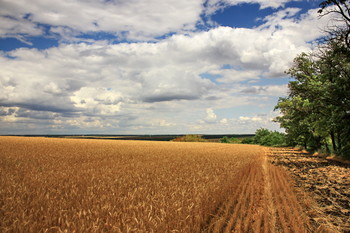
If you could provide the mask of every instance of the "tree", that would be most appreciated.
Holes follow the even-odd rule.
[[[282,115],[275,118],[275,121],[280,123],[280,127],[285,128],[286,134],[286,140],[287,144],[292,146],[301,145],[308,149],[308,143],[312,135],[309,128],[309,123],[305,120],[309,112],[304,108],[304,101],[299,97],[289,97],[287,98],[280,98],[274,110],[279,109]]]
[[[349,0],[327,0],[320,3],[320,8],[318,12],[319,13],[321,17],[329,14],[333,14],[334,16],[334,21],[342,23],[339,25],[338,23],[337,25],[332,27],[328,30],[328,33],[330,40],[343,41],[349,50],[350,48],[350,4]]]
[[[350,137],[350,51],[340,43],[336,43],[335,41],[332,41],[327,44],[327,48],[323,52],[319,64],[321,71],[320,78],[328,82],[329,84],[326,92],[327,99],[324,100],[330,105],[331,112],[329,114],[329,119],[332,126],[332,143],[335,150],[343,154],[348,153],[350,154],[350,147],[349,149]]]
[[[337,152],[342,155],[350,155],[350,61],[350,57],[347,50],[330,40],[327,45],[322,47],[317,54],[302,54],[295,58],[293,67],[286,72],[295,80],[289,83],[290,95],[286,98],[280,98],[275,108],[281,111],[282,116],[276,118],[276,121],[280,123],[282,127],[286,129],[287,136],[287,140],[290,144],[297,145],[301,145],[312,150],[316,150],[323,147],[328,150],[328,142],[331,138],[333,151]]]
[[[337,26],[328,31],[328,38],[318,48],[313,54],[302,54],[295,58],[293,67],[286,72],[294,79],[289,84],[290,95],[286,98],[280,98],[275,108],[281,111],[281,116],[275,119],[282,127],[286,129],[286,138],[289,143],[295,145],[300,145],[315,150],[323,147],[329,150],[327,142],[331,141],[333,151],[342,156],[350,156],[350,1],[328,0],[321,3],[319,12],[321,16],[332,14],[334,15],[334,20],[338,21]]]
[[[247,144],[257,144],[267,146],[284,146],[286,145],[285,138],[285,134],[275,131],[271,131],[267,129],[263,128],[259,128],[261,129],[256,130],[255,135],[254,137],[247,139],[243,140],[242,143]]]

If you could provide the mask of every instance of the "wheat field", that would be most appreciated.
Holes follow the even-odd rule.
[[[192,143],[102,140],[33,138],[25,137],[0,137],[0,232],[199,232],[206,231],[208,223],[217,209],[233,191],[235,176],[239,169],[257,158],[262,152],[259,146],[221,144],[215,143]]]

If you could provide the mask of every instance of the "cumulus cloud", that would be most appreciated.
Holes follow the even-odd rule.
[[[262,118],[257,116],[252,117],[248,117],[243,116],[239,117],[239,120],[244,121],[249,121],[260,122],[264,120]]]
[[[104,88],[84,87],[78,91],[74,92],[70,98],[74,106],[79,109],[83,109],[91,114],[108,115],[117,113],[121,110],[121,106],[123,102],[123,98],[121,94],[112,91]]]
[[[198,129],[199,130],[205,130],[209,128],[213,128],[213,126],[217,127],[218,130],[224,125],[228,124],[228,119],[226,118],[219,118],[216,113],[215,113],[213,108],[207,108],[206,111],[206,117],[202,119],[198,120],[198,124],[191,127]]]
[[[207,115],[205,119],[205,123],[206,122],[212,123],[217,121],[217,115],[215,114],[213,109],[212,108],[208,108],[206,111]]]
[[[1,20],[0,29],[0,38],[3,37],[13,37],[25,43],[30,43],[27,39],[26,41],[26,36],[38,36],[43,34],[44,32],[43,28],[34,23],[27,20],[21,18],[17,19],[0,15],[0,22]]]
[[[266,41],[267,45],[257,47],[252,43],[239,46],[246,41],[237,41],[236,37],[246,33],[248,37],[252,33],[259,36],[254,30],[242,30],[223,27],[200,33],[193,36],[174,36],[157,44],[150,43],[132,44],[101,45],[97,44],[90,45],[85,43],[65,45],[41,51],[34,49],[20,49],[8,53],[13,59],[2,56],[1,60],[4,65],[0,79],[5,91],[1,93],[2,104],[14,105],[21,104],[41,106],[45,108],[49,100],[51,107],[64,108],[68,111],[83,111],[88,109],[102,113],[107,111],[97,107],[106,105],[115,107],[118,111],[123,101],[132,101],[156,102],[178,100],[190,100],[201,99],[216,95],[221,88],[210,80],[201,78],[199,74],[206,73],[219,74],[225,83],[257,79],[259,75],[269,71],[269,66],[275,62],[274,58],[265,59],[261,50],[274,41]],[[219,70],[224,64],[239,65],[243,71],[238,71],[231,69]],[[291,56],[283,61],[289,65],[294,56]],[[295,52],[289,51],[289,54],[298,53],[300,48],[296,47]],[[99,99],[111,99],[104,102]],[[279,73],[283,73],[282,66]],[[109,101],[114,104],[105,104]]]
[[[256,83],[264,79],[284,76],[284,72],[292,63],[293,58],[301,52],[312,50],[312,44],[308,43],[322,34],[314,28],[326,21],[318,21],[316,10],[311,10],[296,20],[290,16],[297,14],[298,9],[286,9],[264,19],[265,23],[259,27],[252,29],[221,27],[202,32],[174,35],[154,43],[127,43],[111,44],[104,42],[61,44],[57,47],[42,50],[22,48],[1,54],[0,91],[0,120],[10,128],[13,121],[29,122],[34,124],[35,120],[46,118],[45,124],[57,130],[64,129],[101,129],[106,126],[113,132],[131,132],[143,132],[151,129],[156,125],[162,126],[165,132],[175,132],[184,133],[186,129],[201,130],[227,129],[227,127],[238,127],[243,122],[238,118],[222,117],[213,110],[252,105],[256,106],[263,105],[286,93],[286,85],[266,85]],[[64,8],[61,2],[49,4],[43,1],[37,1],[25,11],[26,2],[20,1],[11,1],[0,11],[4,16],[9,9],[15,12],[19,21],[51,23],[58,29],[64,24],[75,30],[95,31],[100,30],[124,30],[119,24],[118,20],[110,17],[109,13],[119,9],[124,18],[128,18],[126,9],[128,2],[120,1],[116,2],[110,1],[108,10],[101,2],[82,2],[70,1],[71,9]],[[161,21],[170,10],[165,10],[168,3],[151,1],[149,6],[139,9],[146,12],[157,4],[162,5],[157,17],[151,15],[144,19],[134,13],[130,23],[134,36],[154,36],[170,30],[177,30],[188,22],[188,28],[194,28],[193,23],[201,12],[193,9],[202,4],[197,2],[171,3],[171,5],[185,9],[185,17],[169,24],[168,28],[144,28],[144,21],[150,20]],[[84,10],[84,17],[76,10],[77,5]],[[48,7],[47,14],[38,14],[44,7]],[[85,20],[75,20],[73,12]],[[40,33],[40,27],[37,32],[29,30],[22,33]],[[142,1],[135,1],[135,5],[142,6]],[[115,20],[114,28],[110,20]],[[101,12],[107,12],[105,17]],[[25,12],[32,12],[29,16]],[[207,116],[201,116],[206,112]]]
[[[252,133],[253,133],[252,129],[264,128],[268,128],[272,130],[282,131],[279,127],[278,123],[274,122],[274,119],[281,113],[277,112],[270,112],[272,111],[262,114],[256,114],[249,116],[240,116],[238,119],[238,123],[239,121],[241,125],[246,126],[250,128]]]
[[[154,126],[159,127],[163,127],[176,126],[176,124],[171,122],[169,122],[163,119],[154,119],[153,121],[152,119],[151,125]]]
[[[241,92],[245,94],[265,95],[270,96],[287,96],[288,94],[288,88],[287,84],[283,85],[272,85],[262,86],[258,86],[252,85],[254,86],[244,87],[244,88]]]
[[[217,76],[217,81],[223,83],[230,83],[243,81],[260,79],[261,72],[258,70],[246,70],[226,69],[219,69],[217,70],[211,70],[209,74]]]
[[[238,133],[236,132],[247,134],[253,134],[257,129],[262,128],[267,128],[271,130],[275,130],[280,131],[279,124],[273,121],[274,118],[280,114],[276,112],[267,111],[267,113],[254,113],[250,115],[239,116],[232,118],[221,118],[215,113],[211,111],[213,109],[209,109],[209,115],[213,113],[216,115],[215,120],[211,119],[210,123],[206,121],[207,119],[200,120],[195,124],[189,125],[189,128],[197,132],[202,133],[210,132],[221,133]]]
[[[277,8],[285,5],[290,0],[275,0],[271,1],[263,0],[196,0],[192,1],[182,0],[148,0],[147,2],[140,0],[136,0],[130,1],[126,0],[98,1],[64,0],[53,2],[48,2],[45,0],[37,0],[29,2],[24,0],[10,1],[0,0],[0,19],[3,22],[0,27],[0,37],[15,37],[25,42],[25,36],[34,36],[43,35],[52,37],[55,36],[60,39],[66,41],[74,41],[85,40],[91,42],[85,35],[95,35],[98,33],[104,33],[112,35],[118,40],[154,41],[165,35],[172,34],[192,33],[198,30],[198,26],[205,26],[205,21],[210,21],[210,16],[219,10],[232,6],[240,4],[259,4],[261,9],[268,8]],[[269,22],[278,22],[276,16],[271,17],[275,17],[275,21],[268,19]],[[280,12],[277,16],[282,17],[283,13]],[[288,16],[293,16],[290,12]]]
[[[203,1],[186,1],[170,0],[166,1],[158,0],[149,0],[146,2],[141,0],[129,1],[94,1],[66,0],[51,2],[43,0],[38,0],[29,2],[24,0],[12,1],[1,0],[0,15],[4,16],[11,15],[12,19],[10,22],[17,25],[17,30],[10,26],[1,30],[2,36],[9,36],[11,31],[15,30],[33,35],[35,26],[32,24],[43,24],[52,26],[52,32],[63,34],[67,35],[67,28],[76,35],[80,33],[109,32],[119,37],[138,40],[149,39],[172,32],[191,30],[195,29],[195,25],[199,21],[202,10]],[[181,17],[179,17],[179,11],[181,11]]]

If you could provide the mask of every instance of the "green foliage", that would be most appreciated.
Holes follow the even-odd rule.
[[[191,135],[186,135],[178,137],[177,137],[171,141],[180,142],[205,142],[209,141],[201,137],[201,135],[189,134]]]
[[[245,138],[242,140],[242,144],[254,144],[254,137],[249,137]]]
[[[230,138],[226,136],[225,136],[219,140],[221,141],[219,142],[224,143],[230,143]]]
[[[267,146],[286,146],[286,141],[285,134],[275,131],[271,131],[267,129],[263,128],[261,128],[257,130],[254,137],[248,138],[243,140],[242,143],[249,144],[257,144]]]
[[[242,142],[242,139],[240,138],[230,137],[232,138],[225,136],[219,140],[221,141],[219,142],[224,143],[231,143],[238,144]]]
[[[290,93],[287,98],[280,98],[275,108],[281,111],[281,115],[275,119],[285,129],[287,134],[286,139],[288,144],[293,145],[299,145],[311,151],[316,151],[321,150],[332,151],[339,155],[346,157],[350,157],[350,59],[350,51],[340,43],[330,41],[319,50],[317,56],[312,54],[308,55],[304,53],[295,58],[293,67],[286,72],[295,80],[289,83],[289,89]]]

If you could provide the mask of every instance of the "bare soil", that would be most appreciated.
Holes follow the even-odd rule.
[[[350,165],[348,164],[316,156],[291,148],[270,148],[268,152],[269,159],[272,164],[286,168],[291,174],[295,181],[295,187],[305,190],[312,199],[316,201],[317,207],[314,209],[307,210],[312,225],[322,228],[330,227],[333,231],[346,232],[350,232]],[[317,215],[317,213],[322,213],[324,216]]]
[[[242,168],[236,177],[236,186],[235,190],[221,206],[217,210],[209,221],[208,227],[204,231],[211,232],[315,232],[319,231],[319,225],[311,223],[309,213],[304,210],[314,208],[312,200],[301,190],[294,187],[292,179],[287,171],[282,167],[271,164],[268,160],[269,149],[265,149],[265,152],[253,162]],[[329,226],[325,232],[333,232]],[[317,213],[317,217],[321,217],[323,213]]]

